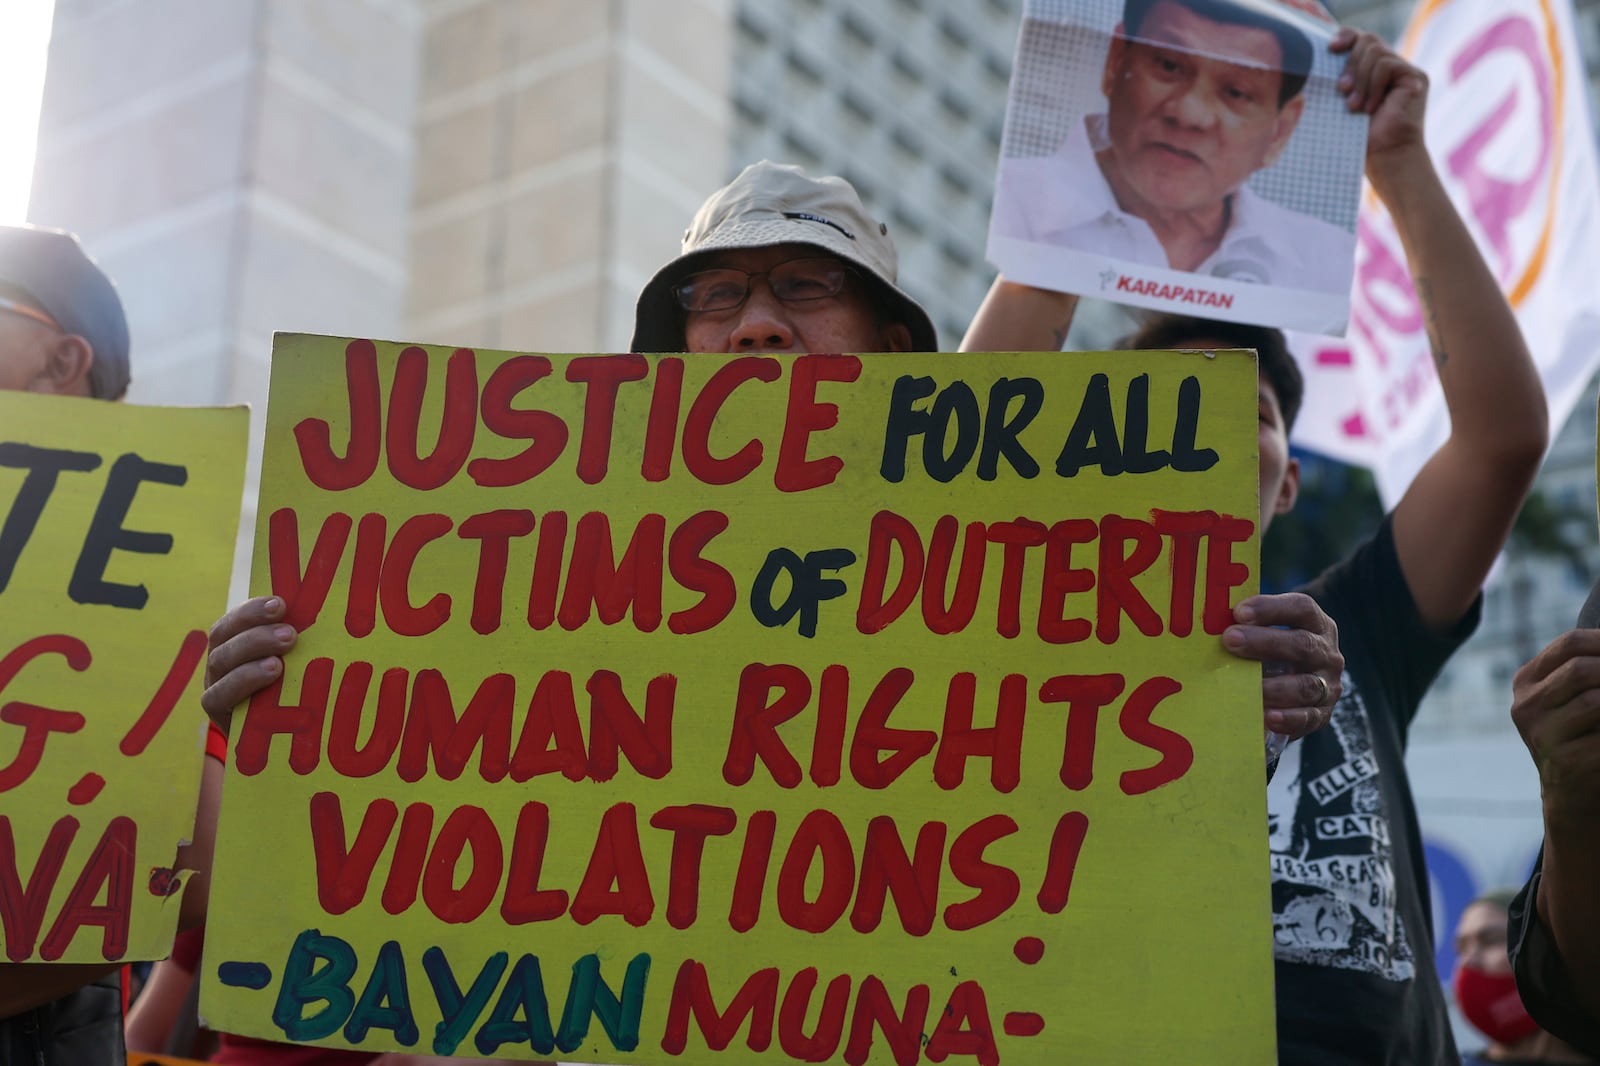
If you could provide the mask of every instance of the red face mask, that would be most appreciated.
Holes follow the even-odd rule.
[[[1539,1031],[1539,1026],[1528,1013],[1516,989],[1514,974],[1494,975],[1461,965],[1456,971],[1454,989],[1457,1004],[1466,1020],[1498,1045],[1514,1045]]]

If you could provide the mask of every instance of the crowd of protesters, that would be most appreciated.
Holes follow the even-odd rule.
[[[1339,88],[1371,120],[1366,177],[1395,220],[1419,294],[1453,430],[1376,532],[1345,560],[1298,591],[1243,600],[1221,642],[1232,655],[1285,667],[1263,673],[1262,708],[1265,729],[1294,739],[1269,787],[1269,833],[1274,853],[1310,847],[1313,816],[1330,813],[1310,794],[1311,782],[1358,750],[1370,752],[1378,771],[1346,799],[1383,823],[1363,841],[1340,841],[1341,855],[1382,869],[1396,889],[1381,911],[1275,865],[1272,897],[1280,1060],[1286,1063],[1456,1063],[1459,1059],[1434,958],[1434,934],[1422,845],[1403,761],[1407,731],[1428,684],[1477,623],[1482,585],[1530,488],[1547,443],[1547,414],[1538,378],[1509,307],[1447,196],[1423,142],[1427,78],[1372,35],[1342,31],[1331,46],[1348,60]],[[685,235],[681,254],[650,279],[638,298],[634,351],[712,353],[937,351],[938,341],[928,313],[898,286],[895,245],[845,181],[760,162],[708,199]],[[1506,701],[1539,771],[1547,837],[1539,868],[1518,896],[1475,903],[1463,928],[1456,999],[1492,1042],[1476,1061],[1578,1061],[1600,1052],[1600,663],[1600,630],[1577,629],[1551,644],[1520,672]],[[128,384],[128,338],[115,290],[69,234],[15,227],[0,231],[0,388],[119,399]],[[124,997],[112,967],[42,964],[0,965],[0,1061],[38,1066],[94,1066],[123,1062]],[[1124,348],[1256,348],[1259,358],[1260,529],[1295,506],[1300,474],[1287,435],[1307,396],[1281,334],[1270,328],[1156,315]],[[207,764],[196,842],[183,864],[201,872],[186,892],[180,950],[159,966],[134,1010],[130,1039],[139,1050],[194,1052],[194,994],[216,794],[225,750],[219,733]],[[280,598],[244,601],[213,626],[203,709],[224,729],[233,710],[279,677],[297,639]],[[1059,351],[1077,299],[999,279],[970,327],[963,351]],[[212,1061],[245,1064],[424,1063],[431,1059],[267,1044],[223,1036]],[[1298,917],[1312,911],[1345,915],[1345,939],[1306,936]],[[1381,941],[1383,952],[1354,952],[1356,935]],[[1557,1057],[1529,1058],[1536,1034]],[[1206,17],[1227,22],[1226,4],[1211,4]]]

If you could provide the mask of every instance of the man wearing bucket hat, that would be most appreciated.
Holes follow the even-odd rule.
[[[1123,16],[1111,39],[1100,80],[1106,111],[1076,120],[1062,145],[1050,155],[1001,159],[994,221],[997,235],[1155,266],[1290,288],[1335,292],[1346,290],[1355,234],[1328,222],[1278,205],[1255,194],[1246,183],[1256,171],[1273,165],[1288,146],[1305,108],[1304,87],[1311,68],[1314,19],[1275,0],[1125,0]]]
[[[639,295],[632,350],[643,352],[801,351],[810,352],[934,351],[939,347],[933,324],[921,306],[896,285],[897,253],[886,225],[870,217],[852,186],[839,177],[810,178],[801,168],[764,161],[752,165],[703,204],[683,237],[681,254],[656,273]]]
[[[1600,727],[1600,584],[1596,585],[1580,612],[1576,628],[1555,639],[1515,674],[1511,716],[1538,770],[1545,840],[1531,877],[1509,907],[1509,950],[1521,1001],[1540,1026],[1588,1054],[1600,1058],[1600,886]]]
[[[939,342],[929,315],[897,285],[897,252],[886,225],[871,218],[851,184],[838,177],[811,178],[801,168],[764,161],[751,165],[703,204],[683,236],[681,254],[658,271],[640,292],[631,349],[638,352],[795,353],[937,351]],[[203,707],[219,724],[256,692],[271,684],[282,670],[281,656],[293,647],[298,634],[282,621],[286,610],[281,597],[255,597],[237,605],[212,627]]]

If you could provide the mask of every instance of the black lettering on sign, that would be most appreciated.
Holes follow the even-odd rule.
[[[94,514],[68,588],[70,599],[81,604],[100,604],[141,610],[149,598],[145,585],[128,585],[104,580],[104,573],[112,552],[118,550],[147,554],[168,554],[174,541],[170,534],[128,530],[122,526],[140,484],[147,481],[176,486],[185,485],[188,471],[182,466],[147,461],[135,454],[129,453],[120,457],[112,466],[105,489]]]
[[[14,571],[15,565],[32,534],[62,471],[85,472],[95,470],[102,461],[99,454],[38,447],[17,442],[0,443],[0,466],[28,470],[27,474],[0,531],[0,591],[4,590]]]

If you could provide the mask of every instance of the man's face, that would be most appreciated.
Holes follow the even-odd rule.
[[[1463,911],[1456,930],[1455,945],[1459,964],[1488,974],[1505,975],[1512,971],[1507,948],[1507,910],[1492,903],[1481,901],[1470,905]]]
[[[1194,13],[1175,0],[1161,0],[1149,10],[1133,41],[1119,33],[1113,37],[1103,74],[1102,89],[1108,100],[1109,167],[1120,197],[1131,192],[1130,210],[1144,207],[1155,212],[1215,209],[1254,172],[1275,160],[1291,136],[1305,103],[1299,94],[1280,108],[1282,46],[1267,29],[1217,22]]]
[[[1297,497],[1300,474],[1298,460],[1290,455],[1287,428],[1274,388],[1265,377],[1258,377],[1258,419],[1259,489],[1261,512],[1260,534],[1264,536],[1273,517],[1291,510]]]
[[[902,323],[883,324],[863,283],[852,276],[836,296],[788,303],[777,299],[766,277],[754,277],[744,303],[724,311],[686,312],[685,345],[688,352],[727,353],[799,352],[816,353],[907,351],[912,346],[909,331]],[[734,269],[759,275],[791,260],[826,255],[808,245],[787,244],[754,249],[728,250],[709,257],[699,269]]]

